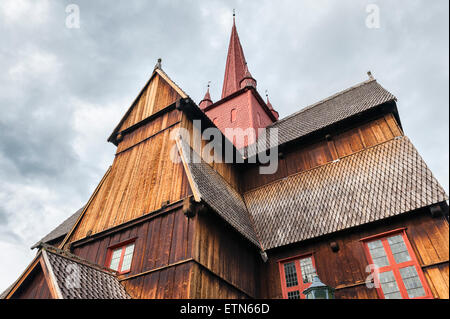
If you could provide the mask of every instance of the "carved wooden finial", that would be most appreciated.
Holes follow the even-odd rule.
[[[162,59],[160,58],[159,57],[155,66],[155,69],[161,69],[162,67]]]

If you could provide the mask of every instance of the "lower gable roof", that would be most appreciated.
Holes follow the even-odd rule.
[[[129,299],[131,298],[116,276],[116,272],[91,263],[67,251],[58,249],[50,245],[42,244],[41,249],[30,265],[21,277],[2,294],[2,298],[6,298],[9,295],[14,296],[18,288],[24,283],[35,266],[40,263],[45,268],[44,275],[54,298],[61,299]]]
[[[294,175],[247,192],[244,196],[247,207],[253,218],[259,238],[265,250],[301,241],[386,218],[445,201],[448,197],[407,137],[401,137],[343,158],[338,161],[304,172]]]

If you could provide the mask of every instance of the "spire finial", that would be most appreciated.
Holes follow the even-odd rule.
[[[369,77],[370,80],[374,80],[374,78],[371,71],[369,70],[367,73]]]
[[[235,15],[235,10],[233,7],[233,24],[235,24],[235,19],[236,13]]]
[[[155,69],[161,69],[162,65],[162,59],[160,58],[159,57],[155,66]]]

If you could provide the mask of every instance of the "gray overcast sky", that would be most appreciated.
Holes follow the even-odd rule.
[[[404,130],[410,138],[447,192],[449,188],[449,86],[448,0],[421,1],[417,0],[285,1],[75,1],[0,0],[0,230],[0,251],[4,252],[0,265],[0,291],[12,283],[25,268],[35,254],[29,247],[85,203],[113,159],[115,147],[106,139],[149,77],[158,57],[163,58],[163,69],[197,102],[202,99],[207,81],[212,81],[212,99],[217,100],[220,95],[232,19],[232,9],[236,8],[238,30],[251,73],[257,79],[260,93],[269,90],[272,103],[282,117],[366,79],[366,71],[371,70],[379,83],[396,96]],[[79,4],[81,21],[79,29],[66,29],[66,6],[71,3]],[[366,5],[376,3],[380,10],[380,29],[366,28]]]

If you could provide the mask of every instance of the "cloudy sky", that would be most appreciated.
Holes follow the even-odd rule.
[[[366,79],[369,69],[382,85],[398,97],[398,107],[404,129],[448,193],[449,186],[449,86],[448,0],[418,1],[365,0],[241,1],[91,1],[0,0],[0,216],[0,250],[4,253],[0,265],[0,291],[12,283],[25,268],[35,253],[28,248],[85,203],[113,159],[115,147],[105,141],[149,77],[158,58],[162,57],[164,70],[197,102],[202,98],[207,82],[211,80],[213,101],[220,96],[232,18],[232,9],[236,8],[238,30],[251,73],[257,79],[260,93],[269,90],[272,103],[283,117],[306,106]],[[66,6],[72,3],[77,4],[80,11],[80,28],[66,28]],[[379,28],[367,28],[367,6],[372,3],[379,7]]]

